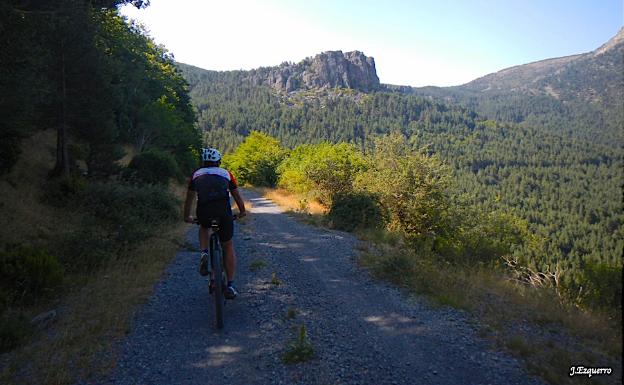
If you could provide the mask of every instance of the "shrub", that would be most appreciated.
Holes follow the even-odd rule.
[[[105,228],[92,217],[87,217],[81,223],[80,229],[70,234],[63,240],[61,248],[62,252],[62,261],[67,270],[71,271],[90,272],[94,271],[104,265],[113,258],[118,250],[122,249],[125,246],[115,241],[115,232],[114,228]]]
[[[92,183],[82,194],[80,203],[87,215],[83,221],[79,230],[69,235],[63,242],[63,262],[70,270],[91,271],[99,267],[118,254],[122,250],[128,249],[152,235],[158,224],[170,221],[179,216],[179,204],[164,186],[154,185],[146,185],[140,186],[122,183]]]
[[[413,240],[418,239],[430,239],[434,236],[446,232],[446,215],[450,204],[448,190],[450,183],[450,171],[437,158],[414,152],[410,150],[405,139],[401,134],[383,137],[376,140],[370,169],[365,173],[359,175],[355,183],[357,188],[377,195],[381,203],[389,214],[389,224],[391,229],[401,231]]]
[[[32,304],[39,300],[52,294],[61,287],[63,280],[63,269],[56,257],[50,255],[43,251],[25,247],[12,247],[0,253],[0,291],[4,292],[8,303]]]
[[[326,143],[311,145],[298,145],[281,164],[278,168],[280,186],[293,192],[307,195],[318,200],[322,203],[330,205],[335,194],[353,192],[353,182],[358,174],[366,170],[367,166],[363,155],[354,145],[345,143],[334,144]]]
[[[621,313],[622,293],[622,266],[613,266],[603,263],[588,263],[582,271],[581,285],[584,289],[584,294],[581,300],[586,304],[595,308],[602,308],[612,311],[618,308]]]
[[[45,185],[43,190],[42,202],[49,205],[57,207],[64,207],[75,200],[77,196],[87,188],[88,182],[83,178],[75,176],[70,176],[68,177],[58,177],[48,180]]]
[[[23,135],[12,129],[8,129],[3,126],[0,135],[0,175],[9,172],[18,161],[21,151],[20,143]]]
[[[134,157],[123,174],[125,179],[147,184],[167,184],[171,178],[175,178],[180,172],[175,159],[172,155],[162,150],[154,149],[150,149],[139,154]]]
[[[275,186],[277,179],[277,167],[287,153],[280,145],[278,140],[265,134],[255,131],[253,131],[233,153],[224,157],[223,162],[223,166],[231,171],[241,184],[249,184],[257,186]]]
[[[291,364],[298,363],[307,361],[313,358],[315,353],[313,347],[308,341],[305,326],[301,325],[298,330],[297,337],[293,343],[289,347],[287,351],[283,353],[282,358],[283,363]]]
[[[474,208],[464,207],[453,207],[446,220],[446,232],[436,237],[433,246],[435,251],[447,259],[467,264],[486,263],[498,260],[502,257],[510,254],[519,247],[532,241],[532,237],[528,230],[528,223],[514,215],[500,212],[483,213]]]
[[[121,183],[93,183],[82,193],[82,203],[88,213],[105,222],[116,225],[132,224],[136,220],[147,226],[168,221],[177,216],[179,209],[178,204],[174,196],[162,186],[138,186]]]
[[[381,228],[385,225],[385,214],[376,195],[364,192],[352,192],[350,193],[339,193],[334,196],[328,215],[328,217],[335,228],[347,231],[352,231],[356,229]]]
[[[22,344],[27,338],[31,336],[34,330],[28,319],[21,313],[7,312],[0,317],[0,352],[6,352]]]
[[[175,159],[179,170],[178,181],[183,182],[186,177],[191,174],[194,169],[198,167],[199,161],[199,154],[196,148],[189,147],[186,151],[182,151],[175,154]]]

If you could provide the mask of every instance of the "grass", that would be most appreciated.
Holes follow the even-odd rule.
[[[301,325],[298,330],[297,336],[295,339],[287,349],[282,356],[282,361],[287,364],[294,364],[307,361],[314,357],[314,350],[313,346],[309,343],[307,337],[307,333],[304,325]]]
[[[316,201],[288,191],[284,189],[278,189],[262,187],[248,187],[259,193],[264,197],[271,200],[296,219],[308,224],[319,227],[328,227],[329,223],[326,217],[327,207]]]
[[[320,203],[312,199],[306,198],[284,189],[277,189],[262,187],[252,187],[251,189],[261,194],[266,198],[271,200],[278,205],[288,211],[296,212],[313,215],[321,215],[326,214],[328,208],[324,206]]]
[[[285,316],[286,321],[287,320],[291,320],[294,319],[298,316],[299,312],[297,309],[293,308],[289,308]]]
[[[282,283],[277,277],[277,273],[275,272],[273,272],[271,276],[271,280],[270,283],[276,286],[278,286],[282,284]]]
[[[249,266],[249,270],[253,272],[256,272],[266,267],[267,266],[267,262],[264,260],[260,259],[256,259],[252,261]]]
[[[372,234],[368,239],[381,240],[376,243],[369,241],[360,247],[360,263],[376,277],[390,281],[413,292],[425,295],[434,306],[446,305],[469,311],[475,317],[480,328],[479,335],[490,339],[493,344],[523,359],[528,370],[553,384],[571,384],[577,382],[567,376],[570,366],[582,364],[586,366],[610,366],[617,372],[621,372],[622,340],[621,319],[611,319],[607,316],[596,312],[589,312],[562,303],[553,290],[522,287],[508,280],[502,272],[494,268],[461,266],[444,263],[432,255],[421,255],[403,246],[391,235],[384,236]],[[516,329],[521,326],[525,330],[519,334]]]
[[[55,325],[49,333],[42,333],[36,340],[11,354],[13,370],[5,371],[0,377],[1,383],[12,383],[19,375],[19,368],[30,362],[31,367],[28,371],[28,382],[42,384],[63,384],[74,383],[78,378],[87,379],[104,375],[115,365],[114,341],[124,336],[129,330],[131,318],[137,305],[144,303],[151,294],[154,283],[160,279],[162,272],[177,250],[177,241],[186,230],[188,226],[181,225],[173,229],[163,229],[158,236],[151,239],[132,252],[133,256],[118,263],[113,263],[95,276],[88,278],[88,282],[82,287],[76,287],[63,299],[58,308],[62,310]]]
[[[127,334],[135,308],[149,298],[154,284],[159,280],[165,267],[180,247],[192,248],[183,242],[183,234],[189,226],[181,223],[176,226],[164,226],[155,232],[155,236],[133,249],[129,255],[122,255],[114,259],[95,274],[73,273],[65,277],[66,286],[61,296],[20,310],[28,320],[41,312],[53,309],[57,310],[57,316],[52,324],[43,331],[34,333],[25,344],[2,356],[0,368],[0,384],[27,383],[49,385],[76,383],[80,380],[96,379],[106,374],[115,364],[116,356],[113,343]],[[45,130],[25,139],[22,144],[27,150],[10,173],[0,178],[0,193],[3,199],[0,205],[0,245],[13,243],[30,245],[53,251],[57,241],[80,228],[82,214],[74,209],[52,207],[41,203],[42,187],[54,162],[56,137],[54,130]],[[185,189],[180,186],[171,186],[177,197],[182,197]]]

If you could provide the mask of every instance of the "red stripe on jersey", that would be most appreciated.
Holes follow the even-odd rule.
[[[238,187],[237,181],[236,180],[233,174],[229,171],[228,172],[228,173],[230,177],[230,181],[233,183],[234,187]]]

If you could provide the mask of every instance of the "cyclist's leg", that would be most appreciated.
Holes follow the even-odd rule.
[[[222,246],[224,253],[225,265],[228,281],[233,281],[234,279],[236,267],[236,256],[232,238],[228,241],[222,242]]]
[[[219,236],[224,253],[225,267],[228,283],[225,295],[227,299],[232,299],[236,297],[238,293],[234,285],[234,281],[236,266],[236,256],[232,239],[233,235],[233,219],[231,213],[229,213],[221,218],[221,224],[219,234]]]
[[[206,206],[197,206],[196,215],[200,224],[198,237],[200,246],[200,262],[199,271],[202,276],[208,275],[211,270],[209,263],[209,259],[210,237],[212,233],[212,229],[210,227],[210,218],[211,216],[210,207]]]
[[[211,233],[211,229],[208,227],[199,226],[199,238],[200,250],[205,250],[209,249],[209,241]]]

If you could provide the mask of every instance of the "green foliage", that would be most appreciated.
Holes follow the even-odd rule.
[[[249,266],[249,270],[253,272],[256,272],[266,267],[267,266],[267,262],[265,260],[261,259],[256,259],[252,261]]]
[[[307,341],[307,333],[304,325],[301,325],[298,331],[297,337],[295,341],[290,345],[287,351],[283,354],[282,359],[283,363],[291,364],[303,362],[310,360],[314,357],[314,349],[312,345]]]
[[[17,159],[20,139],[31,134],[37,126],[56,128],[60,137],[55,174],[67,176],[75,160],[67,150],[78,142],[84,151],[80,158],[86,161],[89,177],[104,178],[118,174],[120,169],[116,163],[123,154],[120,145],[132,142],[139,151],[149,148],[157,148],[172,154],[184,172],[190,171],[188,149],[200,145],[200,136],[194,124],[196,118],[190,103],[187,84],[176,69],[172,56],[163,48],[152,41],[141,28],[124,20],[113,6],[122,2],[59,1],[22,4],[0,4],[0,32],[7,41],[0,63],[0,94],[11,96],[0,99],[0,113],[4,117],[0,125],[0,172],[6,172]]]
[[[0,175],[9,172],[13,166],[17,161],[21,152],[19,144],[21,140],[21,136],[13,131],[7,129],[0,133]]]
[[[376,195],[365,192],[351,192],[347,193],[339,193],[334,195],[330,209],[327,216],[335,228],[347,231],[352,231],[358,229],[383,228],[386,226],[385,219],[386,215]]]
[[[175,177],[180,173],[175,159],[171,154],[159,149],[153,149],[142,152],[134,157],[128,166],[125,177],[129,180],[147,184],[156,184],[167,185],[170,179]]]
[[[601,308],[612,311],[614,309],[622,310],[622,266],[612,266],[602,263],[588,263],[583,272],[580,284],[582,288],[581,297],[583,303],[596,308]]]
[[[176,218],[179,210],[176,199],[167,189],[157,186],[137,186],[120,183],[91,183],[82,196],[84,208],[97,219],[115,224],[119,224],[132,218],[136,219],[148,225],[152,223],[159,223]]]
[[[466,207],[462,206],[452,208],[452,215],[447,220],[449,227],[446,233],[435,238],[433,250],[445,259],[469,265],[500,261],[501,257],[508,256],[522,247],[532,245],[535,249],[537,240],[528,230],[527,222],[511,214],[496,211],[485,213],[473,207]]]
[[[158,185],[145,185],[139,186],[131,184],[115,183],[92,183],[83,192],[78,201],[83,211],[87,214],[79,230],[67,237],[63,243],[63,262],[68,269],[80,271],[92,271],[107,263],[110,259],[135,246],[152,235],[159,225],[179,217],[179,204],[167,189]]]
[[[86,180],[80,177],[74,176],[70,176],[68,177],[64,177],[54,178],[47,181],[44,186],[42,198],[42,202],[57,207],[64,207],[73,202],[79,194],[80,194],[87,188],[88,184]]]
[[[316,199],[325,204],[330,204],[335,194],[353,191],[353,182],[356,176],[367,168],[363,154],[353,145],[345,143],[333,144],[325,142],[314,145],[301,145],[296,147],[278,167],[279,179],[279,186],[294,192],[304,194]]]
[[[271,276],[271,284],[275,285],[276,286],[280,286],[282,284],[281,280],[277,277],[277,273],[275,272],[273,272]]]
[[[297,309],[293,308],[289,308],[286,313],[285,318],[287,320],[291,320],[296,318],[299,313],[299,312]]]
[[[240,183],[258,186],[275,186],[277,179],[276,169],[286,154],[285,150],[281,147],[278,140],[260,132],[253,131],[237,149],[233,154],[224,157],[223,162],[224,167],[228,169],[233,173]]]
[[[251,129],[260,129],[290,148],[303,144],[349,142],[365,150],[370,150],[374,138],[394,132],[403,133],[408,139],[409,152],[424,148],[427,155],[435,155],[451,167],[453,183],[449,195],[467,197],[462,205],[473,206],[477,213],[505,212],[527,221],[532,238],[545,240],[537,247],[532,239],[512,248],[513,255],[524,264],[540,272],[558,264],[562,270],[563,280],[578,287],[586,261],[594,260],[613,265],[620,263],[624,240],[624,213],[621,196],[622,164],[621,150],[622,136],[621,87],[594,88],[605,104],[574,100],[588,82],[608,80],[607,84],[619,84],[622,60],[615,60],[619,51],[614,52],[590,59],[589,65],[598,77],[584,80],[568,68],[563,71],[570,77],[571,91],[557,75],[530,85],[542,87],[547,81],[556,86],[561,99],[543,95],[520,95],[493,87],[487,93],[455,89],[434,88],[411,90],[428,98],[418,97],[408,89],[398,90],[388,86],[384,92],[343,94],[334,90],[299,91],[285,95],[277,94],[267,87],[258,87],[245,80],[250,74],[245,71],[214,72],[183,65],[179,65],[191,87],[191,95],[199,113],[199,124],[207,141],[217,143],[228,149],[234,149]],[[460,229],[456,215],[448,212],[440,223],[445,229]],[[438,230],[433,238],[455,247],[462,242]],[[287,176],[292,185],[310,189],[301,173]],[[468,107],[448,103],[449,98]]]
[[[358,179],[357,186],[362,189],[378,196],[381,203],[389,214],[390,228],[402,231],[409,237],[413,239],[424,239],[445,232],[445,218],[450,205],[448,188],[450,183],[450,172],[440,161],[433,157],[429,157],[423,154],[411,152],[404,137],[400,133],[376,139],[371,167],[366,174],[362,174]]]
[[[41,250],[37,250],[29,247],[11,247],[0,252],[0,292],[4,292],[7,304],[29,305],[56,292],[61,286],[63,282],[63,269],[56,257],[52,256]]]
[[[7,352],[20,345],[25,341],[33,334],[34,330],[28,319],[23,314],[15,312],[6,312],[0,316],[0,353]]]

